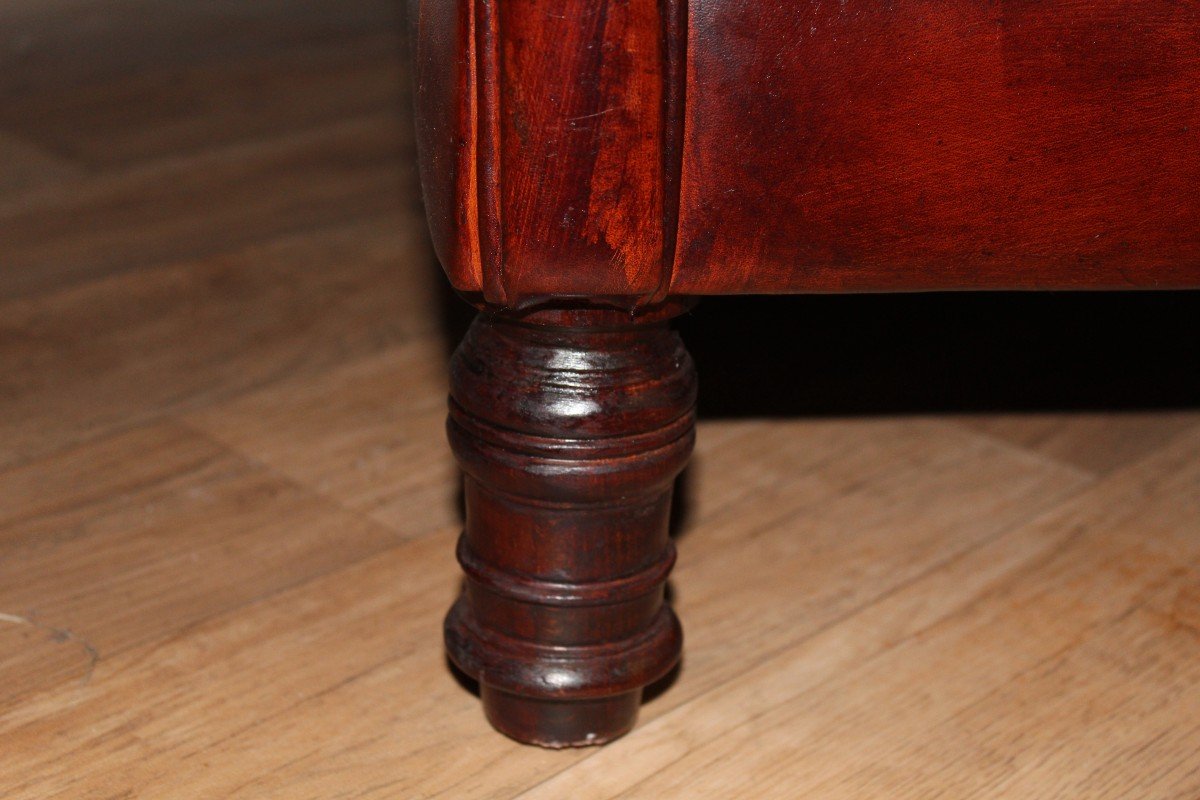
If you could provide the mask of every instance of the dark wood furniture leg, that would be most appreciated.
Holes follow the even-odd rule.
[[[449,439],[465,477],[466,524],[457,553],[466,575],[464,592],[445,620],[448,654],[461,669],[479,681],[485,712],[496,729],[520,741],[554,748],[600,744],[622,735],[634,725],[644,686],[666,675],[679,659],[682,639],[679,623],[664,599],[665,581],[676,557],[667,527],[674,481],[687,462],[693,446],[696,380],[689,355],[666,321],[677,309],[662,308],[647,314],[590,309],[541,311],[520,317],[484,313],[477,319],[452,359]]]

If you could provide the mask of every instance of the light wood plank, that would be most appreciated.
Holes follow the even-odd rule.
[[[223,797],[334,796],[378,783],[383,796],[415,796],[412,786],[450,787],[458,778],[457,769],[519,749],[467,721],[477,715],[477,702],[448,677],[440,649],[413,645],[437,631],[440,615],[456,589],[456,570],[446,537],[423,539],[265,601],[242,613],[211,621],[153,650],[144,648],[98,662],[91,684],[71,687],[62,697],[40,696],[0,720],[0,734],[8,768],[0,775],[0,787],[11,797],[70,797],[82,787],[96,793],[130,791],[142,797],[173,797],[181,793]],[[550,764],[554,755],[523,750],[528,756]],[[304,708],[315,714],[299,725],[294,714]],[[288,791],[272,791],[270,784],[288,783]],[[132,691],[143,699],[135,705],[126,701]],[[322,763],[300,766],[307,757]]]
[[[1192,410],[1095,413],[1093,412],[973,415],[961,421],[968,427],[1097,475],[1105,475],[1154,451],[1188,428],[1200,423],[1200,412]]]
[[[203,152],[258,140],[284,139],[301,131],[368,116],[412,102],[406,96],[399,26],[381,23],[377,32],[323,41],[318,38],[306,47],[191,63],[144,64],[137,70],[105,80],[33,94],[24,93],[0,109],[0,123],[44,147],[94,171],[114,169],[172,156]],[[397,130],[397,146],[411,138],[407,129]],[[89,120],[86,126],[74,124],[79,119]]]
[[[835,622],[980,545],[1088,485],[1081,473],[958,432],[940,423],[916,420],[824,422],[716,423],[704,427],[749,426],[745,441],[721,440],[710,450],[702,444],[695,460],[708,477],[696,490],[699,522],[682,537],[680,561],[673,581],[679,613],[690,622],[684,677],[658,702],[673,703],[708,690],[758,660]],[[724,508],[707,510],[702,499],[719,484],[744,482],[754,487]]]
[[[251,243],[381,214],[390,214],[397,225],[406,226],[399,218],[407,213],[407,226],[420,231],[423,225],[411,200],[415,177],[411,161],[396,158],[404,134],[393,113],[382,112],[372,117],[350,119],[285,138],[228,148],[192,158],[170,159],[25,196],[0,207],[0,241],[4,242],[5,262],[0,274],[0,299],[36,294],[89,279],[207,255],[227,253]]]
[[[375,33],[396,25],[397,7],[389,0],[358,0],[342,3],[297,3],[292,0],[208,0],[202,3],[178,3],[167,6],[157,0],[5,0],[0,11],[0,95],[17,101],[47,93],[67,94],[81,86],[117,81],[132,74],[164,66],[196,64],[307,50],[318,44]]]
[[[139,644],[176,634],[203,620],[396,545],[399,539],[386,529],[320,501],[279,476],[234,455],[200,435],[173,423],[163,423],[94,442],[22,468],[0,472],[0,621],[9,640],[15,635],[34,647],[0,651],[5,712],[16,696],[53,687],[70,677],[89,680],[95,664]]]
[[[407,537],[460,524],[459,478],[443,432],[447,397],[446,346],[440,337],[428,336],[311,378],[277,381],[261,391],[187,415],[188,421],[231,447],[309,487],[388,526]]]
[[[415,243],[389,219],[382,219],[240,249],[238,253],[145,272],[119,275],[36,299],[24,299],[0,305],[0,454],[0,466],[11,465],[97,435],[238,394],[290,375],[304,377],[428,331],[435,323],[427,311],[429,287],[440,278],[434,265],[401,267]]]

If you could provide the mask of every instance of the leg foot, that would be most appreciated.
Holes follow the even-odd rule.
[[[682,639],[679,624],[662,595],[675,555],[667,530],[673,482],[690,455],[694,438],[695,378],[688,355],[662,316],[631,321],[627,315],[604,311],[543,312],[517,320],[483,314],[454,355],[448,437],[465,475],[466,527],[457,552],[466,575],[465,592],[446,619],[446,642],[452,660],[480,683],[487,717],[498,730],[520,741],[554,748],[600,744],[618,737],[633,727],[643,687],[666,674],[678,660]]]
[[[629,732],[635,724],[642,693],[640,689],[613,697],[590,700],[565,701],[540,699],[521,696],[484,686],[481,691],[485,712],[489,721],[497,730],[518,741],[553,748],[579,747],[605,744]]]

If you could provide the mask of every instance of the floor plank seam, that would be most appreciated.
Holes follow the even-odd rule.
[[[1089,470],[1065,460],[1052,457],[1037,450],[1025,447],[989,432],[976,429],[966,424],[959,418],[933,420],[941,426],[951,428],[974,439],[985,442],[1005,452],[1022,457],[1027,460],[1072,472],[1082,478],[1093,480],[1105,477],[1102,473]]]
[[[258,457],[231,444],[182,416],[174,416],[172,420],[199,437],[221,448],[273,478],[322,504],[336,509],[340,512],[357,519],[367,525],[387,532],[397,545],[422,540],[438,533],[433,531],[417,535],[407,536],[365,513],[346,504],[341,500],[299,480]],[[389,547],[382,552],[393,549]]]

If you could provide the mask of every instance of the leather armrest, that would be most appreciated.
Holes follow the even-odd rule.
[[[517,307],[553,298],[584,297],[630,308],[674,294],[1011,288],[1200,287],[1200,5],[1172,0],[1061,2],[945,0],[755,2],[726,0],[411,0],[422,177],[435,247],[455,286],[494,305]]]
[[[490,304],[520,307],[548,296],[603,298],[628,306],[663,296],[668,288],[677,203],[682,107],[672,85],[681,86],[682,11],[676,1],[533,0],[411,0],[409,16],[413,31],[421,170],[434,245],[455,286],[465,292],[481,292]]]

